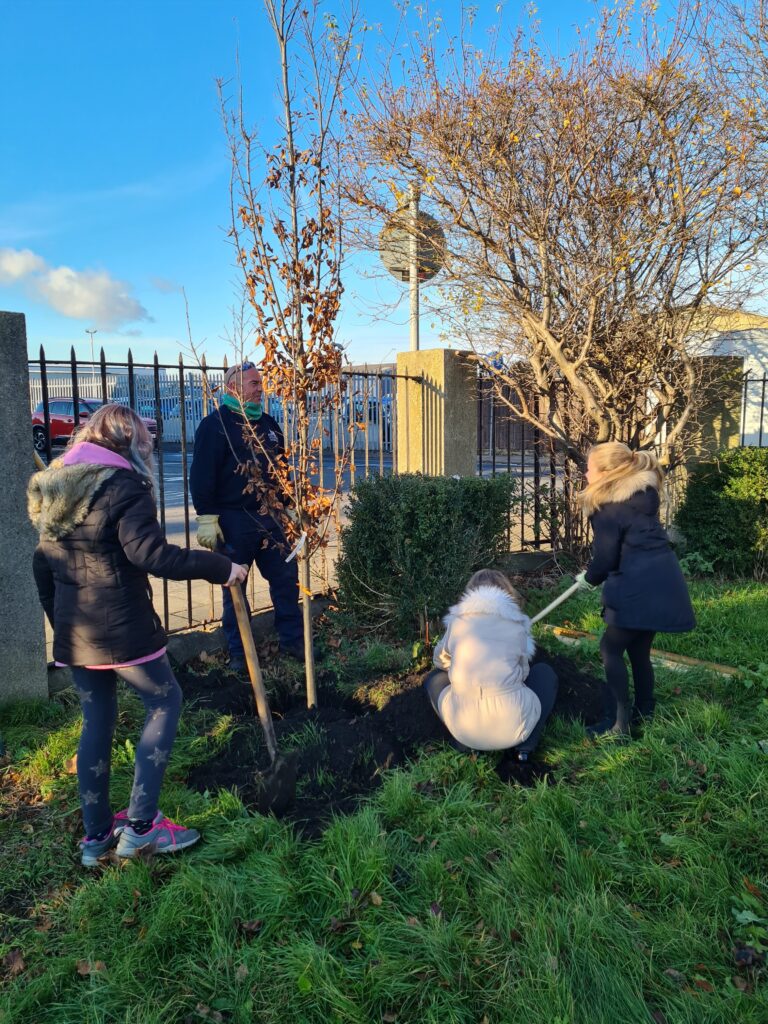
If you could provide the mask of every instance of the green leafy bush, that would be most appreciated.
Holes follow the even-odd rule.
[[[350,495],[349,524],[342,530],[342,553],[338,563],[339,599],[342,608],[360,621],[387,627],[400,636],[412,635],[421,620],[438,617],[457,599],[473,570],[490,565],[504,547],[510,508],[515,496],[515,482],[505,475],[492,479],[423,477],[419,475],[397,475],[358,481]]]
[[[685,537],[687,551],[696,553],[713,566],[716,571],[738,576],[765,577],[768,564],[768,449],[746,447],[720,452],[715,461],[697,466],[691,473],[683,503],[675,521]]]

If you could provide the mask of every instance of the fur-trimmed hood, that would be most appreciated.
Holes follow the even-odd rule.
[[[637,471],[621,479],[604,486],[599,480],[594,486],[595,490],[589,487],[581,495],[581,501],[582,507],[587,516],[591,516],[601,508],[608,504],[626,502],[649,489],[653,491],[657,505],[659,498],[659,476],[657,471],[645,469]]]
[[[643,470],[632,474],[627,477],[616,482],[611,489],[610,493],[605,502],[624,502],[636,494],[650,488],[658,492],[659,477],[655,470]]]
[[[60,458],[53,461],[48,468],[33,475],[28,486],[28,513],[42,540],[58,540],[69,534],[87,518],[94,497],[106,481],[119,469],[133,469],[130,462],[117,452],[94,443],[85,441],[76,444]]]
[[[508,621],[524,630],[527,634],[527,656],[532,659],[536,649],[534,640],[530,634],[531,628],[530,620],[516,603],[510,594],[498,587],[485,585],[465,593],[456,605],[452,606],[443,621],[447,629],[455,619],[476,616],[491,616]]]
[[[518,744],[528,736],[538,720],[541,712],[539,698],[525,684],[535,646],[530,634],[530,621],[507,591],[490,584],[466,592],[445,618],[445,632],[435,649],[433,660],[435,667],[447,672],[451,684],[440,698],[439,714],[453,736],[474,749],[499,750]]]
[[[33,475],[28,485],[27,500],[28,514],[42,540],[58,540],[68,535],[86,519],[95,495],[107,480],[116,473],[119,467],[85,463],[65,465],[62,459],[56,459],[48,468]]]

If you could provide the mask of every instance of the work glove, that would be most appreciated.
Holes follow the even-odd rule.
[[[586,580],[586,571],[583,571],[576,575],[575,580],[579,584],[581,588],[592,591],[598,588],[591,584]]]
[[[197,515],[197,540],[199,545],[212,551],[216,550],[220,542],[223,542],[224,536],[219,524],[219,516],[211,514]]]

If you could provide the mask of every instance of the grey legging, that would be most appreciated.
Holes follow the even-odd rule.
[[[537,724],[527,739],[513,748],[518,752],[531,753],[536,749],[548,719],[553,709],[558,689],[558,679],[553,669],[547,663],[539,662],[531,667],[525,683],[538,697],[541,705],[541,714]],[[425,678],[423,684],[434,710],[438,713],[439,694],[450,685],[448,673],[436,668],[429,672]]]
[[[117,716],[116,680],[118,676],[136,691],[144,703],[146,714],[143,730],[136,749],[134,781],[128,811],[129,818],[136,820],[152,820],[157,813],[159,796],[167,764],[176,734],[183,696],[167,657],[163,656],[143,664],[114,670],[74,667],[72,671],[83,713],[83,727],[78,748],[77,768],[83,819],[87,837],[98,835],[111,826],[112,814],[109,798],[110,763],[113,737]]]

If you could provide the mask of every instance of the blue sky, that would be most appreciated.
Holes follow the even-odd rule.
[[[66,357],[72,344],[83,359],[91,351],[86,328],[97,328],[96,340],[113,360],[123,359],[129,345],[138,361],[150,360],[155,349],[163,360],[174,361],[188,340],[181,286],[188,296],[193,338],[212,364],[228,351],[238,279],[226,238],[229,164],[214,79],[232,77],[239,45],[249,112],[268,141],[274,131],[276,63],[267,23],[260,0],[27,0],[0,0],[0,89],[3,132],[0,138],[0,309],[25,312],[31,353],[43,343],[50,358]],[[404,286],[360,272],[374,260],[360,260],[348,270],[339,337],[353,362],[388,360],[408,347],[407,296],[392,315],[381,319],[381,301],[395,302]],[[574,23],[585,24],[597,9],[592,0],[539,0],[538,13],[546,38],[568,44]],[[397,19],[389,0],[362,0],[363,16],[390,29]],[[495,20],[497,3],[478,2],[478,27]],[[526,19],[522,5],[504,5],[507,25]],[[437,331],[423,318],[422,348],[437,343]],[[457,2],[435,5],[450,23],[458,13]]]

